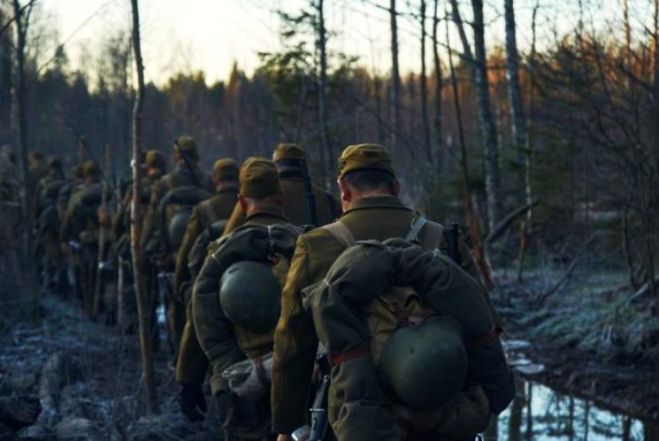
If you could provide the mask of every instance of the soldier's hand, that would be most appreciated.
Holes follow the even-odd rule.
[[[290,441],[290,436],[288,435],[283,434],[279,434],[276,440],[277,441]]]
[[[200,384],[193,384],[181,383],[181,387],[179,395],[179,403],[183,414],[191,421],[204,421],[207,408],[206,401]]]

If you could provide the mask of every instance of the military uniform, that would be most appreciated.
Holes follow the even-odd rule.
[[[61,160],[50,158],[48,166],[48,174],[39,181],[35,195],[36,199],[34,216],[37,220],[37,257],[39,258],[40,272],[42,276],[42,282],[46,288],[54,289],[61,294],[64,289],[63,258],[59,241],[60,221],[57,209],[57,198],[60,190],[67,182],[62,171]]]
[[[337,218],[340,214],[340,207],[335,197],[329,193],[312,184],[311,188],[315,207],[315,213],[312,217],[309,211],[309,197],[305,181],[306,156],[304,150],[294,144],[282,143],[277,146],[273,154],[273,160],[278,168],[280,186],[283,197],[283,211],[288,221],[295,225],[310,225],[317,226],[326,224]],[[230,233],[244,222],[244,214],[239,204],[236,204],[233,212],[223,233]]]
[[[229,397],[233,404],[231,415],[224,420],[224,427],[230,439],[271,439],[270,424],[269,399],[266,389],[259,397],[249,398],[228,392],[223,374],[228,368],[245,359],[254,360],[257,371],[263,357],[272,351],[274,327],[277,319],[277,311],[270,308],[261,308],[260,304],[275,300],[275,306],[279,305],[278,299],[284,272],[273,296],[265,287],[269,285],[255,272],[241,275],[248,278],[253,277],[260,279],[252,287],[248,287],[244,295],[254,297],[252,307],[246,306],[236,315],[230,305],[240,303],[244,296],[240,295],[225,302],[224,298],[230,282],[225,281],[225,277],[232,277],[232,265],[247,263],[269,268],[271,279],[278,264],[270,263],[278,256],[291,257],[299,229],[287,225],[280,206],[272,199],[280,193],[276,169],[272,162],[262,158],[250,158],[242,165],[240,176],[240,195],[259,201],[247,215],[244,225],[221,240],[216,251],[208,257],[195,284],[193,295],[193,316],[199,342],[211,364],[211,390],[219,402]],[[272,315],[270,324],[259,321],[260,314]],[[234,281],[233,289],[241,289]]]
[[[167,317],[167,324],[169,341],[174,352],[178,347],[185,320],[185,306],[176,300],[173,286],[176,255],[179,244],[172,244],[168,236],[167,223],[174,219],[167,219],[167,215],[162,206],[165,198],[177,191],[186,191],[184,204],[190,207],[211,196],[213,189],[213,184],[209,177],[202,173],[197,166],[198,156],[196,143],[190,136],[182,136],[175,141],[175,154],[176,162],[174,170],[164,176],[153,185],[150,202],[144,224],[141,241],[145,254],[151,261],[146,264],[158,270],[149,270],[151,274],[158,274],[156,281],[151,280],[152,294],[159,289],[164,292],[162,296]],[[185,229],[184,224],[176,228]]]
[[[228,159],[222,159],[215,162],[213,173],[216,182],[225,182],[212,198],[199,204],[193,209],[182,244],[177,254],[175,284],[175,288],[181,302],[186,305],[186,321],[180,342],[176,368],[176,382],[188,385],[201,385],[204,380],[208,366],[208,360],[199,346],[191,315],[191,305],[189,298],[192,285],[206,256],[206,249],[203,245],[218,237],[223,226],[217,225],[218,230],[211,232],[213,225],[227,220],[230,216],[237,198],[237,184],[239,168],[235,161]],[[226,184],[233,180],[235,184]],[[201,243],[196,243],[201,239]]]
[[[307,401],[318,343],[313,320],[308,310],[302,304],[302,290],[324,279],[328,270],[347,246],[326,228],[319,228],[300,236],[282,296],[282,312],[275,334],[275,341],[272,388],[273,431],[280,433],[291,433],[306,423],[308,406]],[[395,196],[363,197],[353,202],[340,219],[355,240],[372,240],[383,241],[390,238],[406,236],[417,216]],[[389,155],[383,147],[371,145],[349,146],[340,157],[340,176],[359,170],[380,170],[393,174]],[[367,417],[362,423],[367,428],[371,428],[373,433],[383,434],[385,440],[389,422]],[[476,280],[479,276],[468,251],[462,247],[463,269]],[[423,244],[428,235],[442,230],[440,225],[428,222],[416,235]],[[447,252],[448,244],[439,236],[439,250]],[[346,408],[338,412],[345,417]],[[383,427],[374,427],[370,425],[379,424]]]
[[[77,296],[88,313],[92,313],[97,270],[99,221],[98,210],[101,204],[103,187],[100,181],[100,170],[97,164],[91,161],[86,161],[82,167],[85,180],[71,195],[66,212],[62,222],[60,237],[60,242],[66,244],[70,251],[69,255],[75,275],[74,280]]]
[[[134,285],[130,239],[131,221],[131,209],[133,197],[132,186],[128,185],[124,189],[122,201],[112,220],[112,228],[113,244],[110,252],[111,258],[116,264],[117,272],[117,287],[116,291],[117,299],[113,298],[112,289],[108,294],[107,304],[116,304],[116,320],[123,333],[133,333],[137,327],[137,301],[134,289]],[[144,156],[144,165],[147,172],[141,179],[140,216],[144,216],[149,206],[152,187],[162,176],[166,168],[166,161],[164,155],[156,150],[148,150]],[[155,320],[155,308],[151,307],[152,320]]]

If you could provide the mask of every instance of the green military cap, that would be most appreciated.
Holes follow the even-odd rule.
[[[165,157],[163,153],[155,149],[151,149],[146,152],[145,160],[144,162],[146,167],[164,169],[166,166],[166,161]]]
[[[366,143],[347,146],[338,158],[338,176],[341,177],[349,173],[360,170],[377,170],[386,172],[394,175],[394,171],[392,166],[392,162],[390,154],[386,147],[378,144],[373,144]]]
[[[240,195],[247,197],[258,198],[263,198],[275,195],[280,193],[280,188],[277,170],[273,162],[263,157],[249,157],[243,164],[240,170],[239,183],[240,181]]]
[[[61,170],[63,166],[62,160],[60,158],[53,156],[49,156],[47,164],[50,169],[52,169]]]
[[[213,168],[213,176],[217,179],[221,180],[228,179],[237,179],[239,174],[239,167],[236,161],[230,158],[223,158],[215,161]]]
[[[94,178],[100,176],[101,171],[99,165],[94,161],[85,161],[82,165],[82,173],[85,178]]]
[[[279,143],[276,147],[273,153],[273,161],[292,160],[300,160],[306,158],[306,153],[299,145],[291,143]]]
[[[175,151],[178,156],[185,156],[191,159],[198,159],[198,152],[196,143],[193,137],[188,135],[184,135],[179,137],[174,141],[175,147]]]

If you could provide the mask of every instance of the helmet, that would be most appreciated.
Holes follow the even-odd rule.
[[[466,377],[468,361],[459,326],[455,321],[447,317],[431,317],[415,327],[404,327],[395,331],[384,346],[377,368],[378,380],[389,397],[415,410],[424,411],[435,409],[446,403],[463,385]]]
[[[187,228],[187,224],[191,213],[187,210],[179,210],[172,216],[169,222],[168,227],[168,236],[169,244],[172,249],[177,250],[181,244]]]
[[[225,314],[230,321],[255,333],[264,333],[274,329],[279,318],[280,308],[281,287],[279,282],[273,273],[270,264],[251,261],[243,261],[232,264],[224,273],[220,282],[220,303]]]

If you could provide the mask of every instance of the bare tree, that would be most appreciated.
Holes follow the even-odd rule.
[[[153,414],[159,411],[154,378],[153,357],[153,348],[151,342],[150,310],[145,280],[142,271],[142,251],[140,241],[143,219],[140,205],[141,197],[141,136],[144,99],[144,70],[141,49],[138,0],[131,0],[133,27],[132,31],[134,56],[138,83],[133,112],[132,145],[133,149],[132,186],[131,221],[131,246],[133,265],[135,291],[137,298],[139,327],[142,361],[145,381],[147,413]]]
[[[433,19],[432,40],[434,75],[435,79],[434,88],[434,123],[436,143],[435,154],[435,168],[441,167],[442,158],[441,157],[441,147],[443,144],[442,138],[443,134],[442,127],[442,72],[441,63],[438,50],[438,29],[439,23],[438,8],[439,0],[434,0],[433,13]]]
[[[489,229],[493,230],[502,219],[503,211],[503,197],[501,189],[501,184],[499,160],[499,140],[491,102],[487,72],[487,58],[484,33],[483,0],[472,0],[475,61],[479,119],[480,128],[485,155],[485,182],[488,212]]]
[[[528,143],[526,121],[522,98],[522,94],[519,77],[519,58],[516,39],[516,29],[514,5],[514,0],[504,0],[504,9],[506,36],[506,69],[508,85],[508,93],[510,104],[512,123],[513,136],[517,157],[521,160],[524,150],[528,148]]]
[[[468,227],[469,236],[472,243],[472,252],[477,265],[487,288],[492,288],[492,284],[491,270],[485,252],[480,223],[476,214],[472,201],[470,185],[468,157],[467,153],[458,82],[455,68],[453,63],[448,21],[446,23],[446,40],[449,54],[448,57],[450,74],[458,131],[460,154],[460,174],[461,178],[463,206]]]
[[[23,237],[24,263],[28,262],[30,250],[32,249],[32,218],[30,210],[32,198],[32,191],[33,185],[28,166],[29,143],[26,110],[26,90],[25,73],[26,41],[32,2],[27,10],[18,0],[13,0],[14,18],[16,33],[16,81],[15,85],[16,113],[18,129],[18,142],[20,153],[20,165],[23,184],[23,218],[24,222]]]
[[[423,130],[423,140],[427,158],[430,164],[433,164],[433,156],[431,141],[431,132],[428,108],[428,93],[426,67],[426,40],[427,36],[426,31],[426,0],[420,0],[419,15],[421,33],[420,50],[421,64],[420,81],[421,115]]]
[[[390,0],[390,6],[389,10],[390,16],[391,48],[392,69],[391,74],[391,79],[392,83],[390,91],[390,107],[393,117],[393,129],[391,133],[392,138],[391,147],[396,152],[398,145],[398,138],[402,128],[401,113],[401,84],[399,68],[399,57],[398,34],[396,0]]]
[[[319,56],[318,95],[318,109],[319,115],[322,155],[321,153],[322,163],[321,164],[325,186],[329,189],[330,185],[329,180],[331,176],[331,172],[329,168],[332,157],[332,152],[328,137],[327,126],[328,115],[327,114],[327,99],[326,95],[327,75],[327,67],[326,32],[324,14],[324,0],[317,0],[317,27],[318,37],[317,41]]]

